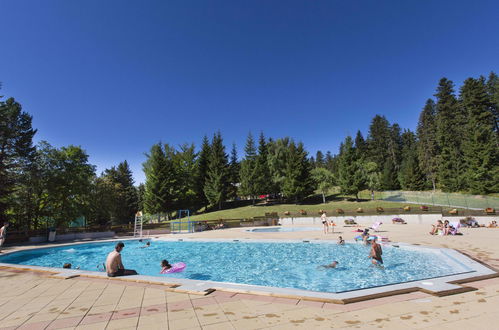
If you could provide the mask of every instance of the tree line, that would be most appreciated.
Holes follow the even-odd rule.
[[[339,186],[343,194],[356,195],[363,190],[421,190],[440,189],[447,192],[463,191],[481,194],[499,192],[499,78],[494,72],[487,77],[467,78],[456,95],[453,82],[445,78],[440,80],[433,98],[428,99],[421,112],[416,131],[401,128],[397,123],[390,123],[383,115],[376,115],[372,120],[365,139],[359,129],[355,137],[347,136],[340,146],[338,153],[317,151],[314,157],[310,157],[303,144],[289,137],[276,139],[266,138],[262,132],[256,141],[250,132],[247,137],[243,157],[239,159],[235,144],[227,154],[221,132],[217,132],[210,138],[204,137],[199,150],[192,144],[184,144],[177,147],[157,142],[150,149],[143,167],[146,183],[136,186],[130,169],[126,161],[97,175],[95,167],[89,163],[87,153],[79,146],[54,147],[44,141],[34,145],[32,140],[37,131],[32,126],[32,118],[14,98],[0,99],[0,221],[7,220],[13,221],[16,227],[27,230],[55,226],[66,226],[76,218],[84,216],[89,225],[102,225],[128,223],[139,209],[151,214],[169,214],[180,209],[196,211],[222,208],[227,201],[248,198],[254,200],[261,195],[268,195],[296,203],[301,202],[316,191],[320,192],[324,203],[329,190],[334,186]]]
[[[366,140],[359,130],[354,140],[349,135],[341,145],[339,155],[332,157],[327,153],[325,160],[321,152],[318,152],[315,160],[316,166],[325,167],[334,173],[338,184],[344,193],[355,194],[364,189],[374,190],[419,190],[440,189],[445,192],[469,192],[475,194],[486,194],[499,191],[499,77],[492,72],[487,79],[483,77],[466,79],[456,96],[453,82],[445,78],[440,80],[433,98],[428,99],[420,114],[416,132],[406,129],[402,131],[397,123],[390,124],[384,116],[376,115],[371,122]]]

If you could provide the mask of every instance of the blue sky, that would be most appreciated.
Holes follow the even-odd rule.
[[[99,172],[126,159],[130,163],[137,182],[144,181],[141,165],[150,146],[159,141],[176,145],[193,141],[198,147],[203,136],[220,129],[228,149],[233,142],[237,144],[241,157],[247,133],[251,130],[256,136],[261,131],[274,138],[289,136],[304,142],[311,155],[318,150],[337,152],[339,144],[348,134],[354,135],[359,128],[365,135],[370,121],[375,114],[381,114],[405,128],[414,129],[421,109],[427,98],[432,96],[439,79],[444,76],[459,84],[466,78],[499,70],[499,1],[433,1],[429,0],[355,1],[271,1],[206,1],[34,0],[1,0],[0,5],[0,80],[3,85],[0,95],[15,97],[34,118],[33,124],[38,129],[37,140],[46,140],[58,147],[71,144],[80,145],[89,153],[91,163],[97,165]]]

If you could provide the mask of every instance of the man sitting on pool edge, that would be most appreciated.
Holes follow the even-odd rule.
[[[137,275],[137,272],[134,270],[126,270],[122,262],[120,253],[123,249],[125,245],[121,241],[115,245],[115,251],[110,252],[107,257],[106,262],[106,269],[108,277],[124,276],[131,275]]]

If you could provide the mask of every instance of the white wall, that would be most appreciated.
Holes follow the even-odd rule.
[[[439,214],[391,214],[393,215],[351,216],[346,216],[328,217],[328,219],[333,221],[337,224],[340,225],[344,224],[344,220],[349,219],[354,219],[359,224],[372,224],[375,222],[380,221],[386,224],[391,223],[393,218],[398,217],[404,219],[407,223],[420,224],[428,224],[435,223],[438,219],[447,220],[451,222],[464,218],[459,216],[450,217],[446,216],[443,217]],[[281,218],[278,222],[282,225],[300,225],[321,224],[321,217],[304,217],[302,218]],[[473,218],[475,218],[479,224],[483,224],[487,225],[492,220],[498,220],[499,216],[478,216]]]

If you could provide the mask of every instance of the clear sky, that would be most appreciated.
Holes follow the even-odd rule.
[[[354,135],[359,128],[365,135],[370,121],[375,114],[381,114],[405,128],[414,129],[425,100],[432,95],[439,79],[444,76],[459,84],[466,78],[499,70],[499,1],[424,0],[358,1],[335,0],[271,1],[245,1],[87,0],[83,1],[53,0],[0,0],[0,81],[4,84],[0,95],[15,97],[34,118],[33,125],[39,130],[35,140],[46,140],[58,147],[71,144],[83,146],[99,172],[126,159],[130,163],[137,182],[144,181],[141,165],[151,145],[160,141],[176,145],[193,141],[199,147],[203,135],[221,130],[226,146],[236,143],[241,157],[247,133],[251,130],[256,136],[261,131],[274,138],[289,136],[302,141],[312,155],[318,150],[337,152],[339,144],[347,134]]]

